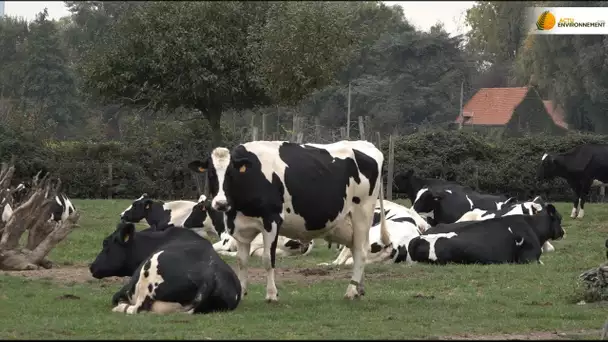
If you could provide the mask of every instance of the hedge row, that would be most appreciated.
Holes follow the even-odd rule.
[[[114,198],[137,198],[145,191],[152,196],[166,199],[197,198],[197,182],[201,182],[186,167],[187,162],[209,152],[208,132],[199,132],[194,136],[174,134],[126,143],[107,143],[73,142],[47,143],[37,142],[33,139],[0,130],[0,159],[6,161],[13,155],[17,156],[15,181],[29,180],[40,169],[53,172],[62,178],[64,191],[74,198],[105,198],[110,192]],[[460,131],[427,131],[397,138],[395,142],[395,172],[413,168],[419,176],[443,178],[450,173],[460,183],[488,193],[503,194],[523,199],[540,194],[554,201],[571,201],[572,193],[565,181],[536,182],[536,174],[542,155],[546,152],[564,152],[582,143],[591,142],[608,143],[608,136],[573,134],[559,137],[551,136],[532,136],[502,140],[498,142],[489,140],[476,133]],[[387,138],[382,145],[383,153],[388,157]],[[112,168],[112,180],[108,176],[110,163]]]
[[[563,136],[538,135],[490,141],[477,133],[462,131],[431,131],[397,138],[394,145],[395,165],[395,172],[404,171],[409,168],[414,169],[418,176],[447,179],[446,175],[454,176],[457,182],[487,193],[500,194],[516,197],[523,200],[539,194],[553,201],[572,201],[573,193],[565,180],[556,179],[539,183],[536,178],[541,159],[544,153],[558,153],[565,152],[583,143],[608,143],[608,136],[573,133]],[[388,157],[388,143],[383,141],[382,150]]]

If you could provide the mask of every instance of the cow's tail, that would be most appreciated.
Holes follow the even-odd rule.
[[[384,199],[383,180],[382,176],[380,174],[380,190],[379,194],[380,210],[380,225],[381,241],[384,246],[389,246],[391,243],[390,236],[387,228],[383,203]]]

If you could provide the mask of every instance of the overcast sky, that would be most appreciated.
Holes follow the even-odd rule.
[[[405,15],[409,22],[421,30],[427,30],[436,23],[440,21],[443,22],[445,29],[451,34],[457,34],[466,32],[469,29],[465,27],[464,20],[467,9],[471,7],[474,3],[473,1],[457,1],[453,2],[443,1],[385,1],[386,4],[391,5],[397,4],[403,7]],[[32,21],[36,14],[47,7],[49,16],[54,19],[58,19],[63,16],[69,15],[63,1],[5,1],[5,14],[12,16],[20,16]]]

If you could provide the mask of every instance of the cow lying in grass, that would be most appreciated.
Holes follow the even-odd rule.
[[[131,276],[131,280],[112,297],[113,311],[134,314],[144,311],[160,313],[178,312],[197,313],[208,313],[218,311],[235,310],[241,299],[241,286],[237,276],[230,266],[214,251],[211,243],[191,230],[171,226],[159,232],[149,228],[136,233],[134,224],[122,222],[117,225],[117,229],[103,240],[103,248],[89,268],[92,276],[98,279],[113,276],[122,277]]]
[[[132,202],[132,204],[120,214],[121,221],[136,223],[145,219],[152,229],[161,230],[171,225],[177,227],[192,229],[200,235],[204,237],[214,236],[219,239],[219,234],[225,230],[223,214],[211,208],[211,203],[207,200],[205,195],[201,195],[197,202],[184,200],[165,202],[158,200],[154,200],[144,193],[141,197]]]
[[[413,210],[406,207],[384,199],[383,203],[385,211],[386,223],[393,249],[388,260],[380,260],[374,257],[381,250],[380,221],[380,211],[379,200],[375,208],[373,222],[369,234],[369,239],[372,258],[367,260],[376,261],[387,261],[395,263],[406,262],[411,263],[412,261],[407,252],[407,248],[410,240],[419,235],[430,227],[424,218],[419,215]],[[335,265],[351,265],[353,261],[351,252],[349,248],[343,247],[337,258],[332,263],[321,263],[320,266]]]
[[[283,257],[287,256],[306,255],[310,253],[314,245],[314,240],[310,241],[310,243],[299,241],[301,240],[290,239],[283,236],[278,236],[277,244],[276,255]],[[223,232],[219,241],[213,244],[213,248],[220,254],[235,257],[237,256],[237,241],[227,233]],[[250,257],[251,256],[263,257],[263,236],[259,233],[251,243]]]
[[[542,253],[541,246],[549,239],[556,240],[561,239],[564,233],[561,223],[562,218],[553,205],[547,204],[542,211],[534,215],[515,215],[499,217],[481,221],[467,221],[450,224],[441,224],[429,229],[420,236],[411,240],[408,248],[413,261],[444,264],[450,262],[468,264],[477,263],[484,264],[541,262],[540,257]]]
[[[497,217],[516,215],[533,215],[543,210],[544,202],[540,196],[538,196],[531,201],[520,203],[509,204],[498,210],[490,210],[474,209],[466,213],[458,220],[455,222],[474,221],[478,221],[485,220]],[[554,251],[553,245],[547,240],[542,247],[542,251],[546,253]]]

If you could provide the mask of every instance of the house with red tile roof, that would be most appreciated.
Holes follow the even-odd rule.
[[[514,134],[529,133],[557,133],[569,129],[565,122],[563,109],[549,100],[542,100],[535,87],[506,87],[504,88],[481,88],[465,105],[463,109],[463,115],[458,117],[455,122],[463,127],[484,128],[503,128]]]

